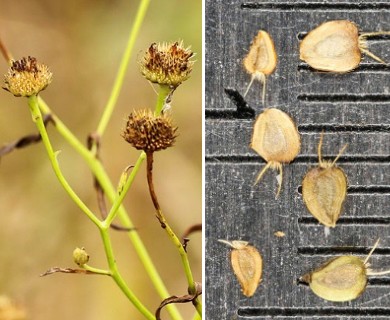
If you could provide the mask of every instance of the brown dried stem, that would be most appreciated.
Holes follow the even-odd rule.
[[[174,303],[186,303],[191,302],[194,304],[197,297],[202,294],[202,286],[200,283],[196,283],[196,292],[193,294],[189,294],[181,296],[172,296],[168,298],[163,300],[160,305],[157,309],[155,314],[156,318],[156,320],[161,320],[161,316],[160,314],[163,307],[169,304]]]
[[[10,143],[0,148],[0,158],[5,155],[17,149],[23,148],[39,142],[41,141],[41,136],[38,132],[38,134],[30,134],[22,137],[17,140]],[[46,115],[45,115],[43,120],[44,122],[45,128],[49,122],[50,122],[54,123],[53,119],[50,114]]]
[[[10,66],[11,65],[13,58],[10,52],[6,47],[4,43],[0,37],[0,50],[4,58],[7,62]]]
[[[161,226],[167,233],[169,237],[173,243],[177,248],[181,257],[182,262],[187,280],[188,286],[188,290],[190,294],[195,294],[197,291],[188,259],[186,251],[180,240],[174,232],[169,225],[162,212],[157,196],[155,192],[153,180],[153,152],[146,152],[147,160],[147,179],[149,188],[149,192],[154,206],[156,211],[156,216],[159,221]],[[194,304],[198,311],[200,305],[200,303],[195,297]]]

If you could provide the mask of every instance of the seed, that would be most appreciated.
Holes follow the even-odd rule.
[[[245,97],[248,92],[254,80],[258,80],[263,84],[262,100],[263,105],[265,100],[266,84],[266,76],[272,74],[276,67],[277,61],[277,55],[275,49],[274,43],[271,37],[266,31],[260,30],[257,35],[253,40],[247,56],[244,58],[243,63],[245,69],[251,76],[251,80],[244,95]]]
[[[369,51],[367,43],[367,38],[373,36],[390,34],[390,32],[382,32],[362,33],[359,37],[359,32],[357,27],[354,23],[347,20],[336,20],[323,23],[308,34],[303,40],[300,45],[300,59],[308,63],[312,68],[323,71],[342,73],[351,71],[357,67],[361,60],[362,52],[381,63],[386,64],[384,61]]]
[[[318,167],[310,169],[305,176],[302,183],[302,196],[308,210],[318,221],[328,227],[335,227],[341,213],[342,206],[346,196],[347,190],[347,179],[345,174],[341,168],[335,166],[336,162],[347,146],[346,144],[340,151],[336,158],[332,161],[323,161],[321,152],[323,139],[323,134],[322,132],[318,148],[318,154],[319,162]]]
[[[231,262],[233,270],[241,286],[242,292],[245,296],[250,297],[254,294],[258,286],[261,281],[262,269],[262,258],[258,250],[254,247],[248,244],[248,242],[235,240],[236,241],[217,240],[220,242],[227,244],[233,248],[231,255]]]
[[[390,270],[378,272],[370,270],[368,261],[370,257],[379,243],[379,238],[368,255],[364,260],[355,256],[343,256],[331,259],[315,270],[306,274],[299,279],[306,283],[308,283],[312,291],[318,296],[326,300],[340,302],[353,300],[359,297],[365,290],[367,282],[367,276],[374,275],[380,275],[389,274]]]
[[[278,231],[274,232],[274,234],[275,236],[280,238],[285,237],[285,233],[282,231]]]
[[[283,176],[282,163],[289,163],[296,157],[300,150],[300,136],[296,126],[292,119],[284,112],[274,108],[266,109],[257,117],[254,125],[251,143],[250,147],[258,153],[267,163],[265,167],[261,171],[257,177],[255,184],[257,184],[265,173],[269,168],[277,170],[280,174],[278,181],[278,188],[276,196],[277,198],[281,190],[281,184]]]

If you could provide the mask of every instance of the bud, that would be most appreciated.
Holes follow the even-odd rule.
[[[25,97],[29,97],[33,95],[37,95],[40,91],[44,90],[52,80],[52,74],[46,65],[40,64],[37,62],[36,58],[30,56],[27,58],[22,58],[21,60],[13,61],[11,66],[8,71],[4,76],[4,80],[5,86],[2,88],[10,92],[15,96],[19,97],[21,96]]]
[[[89,262],[89,256],[88,254],[83,247],[81,248],[76,248],[73,252],[73,257],[74,261],[77,265],[82,266]]]
[[[177,128],[173,125],[172,120],[169,116],[163,115],[155,116],[153,112],[148,109],[138,111],[134,111],[129,115],[126,127],[122,133],[122,137],[135,148],[147,152],[152,152],[162,150],[172,146],[175,141]]]
[[[167,85],[171,87],[176,87],[189,78],[194,62],[195,61],[190,60],[195,54],[187,48],[184,48],[182,42],[176,42],[174,43],[165,43],[159,44],[153,43],[145,53],[140,62],[140,70],[143,76],[150,81],[162,85]]]

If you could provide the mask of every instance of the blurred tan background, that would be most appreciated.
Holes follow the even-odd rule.
[[[23,304],[30,319],[143,319],[109,277],[56,274],[42,279],[38,276],[52,266],[73,267],[72,252],[76,246],[85,246],[91,257],[89,265],[105,268],[106,262],[99,234],[94,226],[74,204],[56,180],[42,143],[11,153],[0,160],[0,295],[5,294]],[[111,89],[139,1],[111,0],[74,0],[70,1],[26,0],[19,1],[1,0],[0,5],[0,35],[15,58],[32,55],[49,66],[54,75],[53,83],[42,93],[42,97],[73,132],[83,141],[95,129]],[[152,1],[135,48],[117,107],[102,142],[101,157],[115,185],[124,167],[134,163],[139,153],[129,147],[120,136],[127,114],[134,108],[154,106],[156,97],[151,87],[138,73],[137,56],[153,42],[182,40],[198,54],[192,77],[179,87],[172,102],[173,112],[180,134],[175,147],[155,154],[155,184],[163,210],[175,231],[180,235],[190,226],[201,221],[202,160],[201,147],[202,128],[201,89],[202,42],[201,35],[201,1],[170,0],[166,1]],[[125,201],[127,209],[171,294],[185,295],[187,287],[178,253],[157,223],[149,196],[143,167]],[[143,269],[126,234],[112,231],[115,251],[120,270],[132,289],[150,310],[155,310],[160,300]],[[70,183],[88,205],[97,213],[96,197],[90,172],[82,160],[50,125],[49,132],[54,148],[62,151],[59,157],[60,164]],[[2,89],[0,93],[0,146],[24,135],[36,132],[24,98],[16,98]],[[192,235],[188,248],[195,279],[201,282],[201,233]],[[178,306],[186,319],[192,319],[194,308],[187,304]],[[0,59],[0,73],[6,73],[7,65],[4,59]]]

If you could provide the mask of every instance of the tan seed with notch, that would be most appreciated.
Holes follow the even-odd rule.
[[[279,171],[280,175],[276,197],[280,194],[283,175],[283,171],[282,164],[291,162],[298,154],[300,150],[300,136],[296,126],[292,119],[286,113],[275,108],[268,109],[265,109],[257,118],[254,125],[250,147],[260,155],[267,163],[265,167],[261,170],[255,182],[256,185],[269,168]]]
[[[258,250],[254,247],[248,244],[248,242],[235,240],[234,241],[218,240],[219,242],[224,243],[232,247],[233,249],[231,253],[231,264],[234,272],[241,286],[242,292],[245,296],[250,297],[254,294],[258,286],[261,281],[262,271],[262,258]]]
[[[322,132],[318,148],[318,154],[319,162],[318,167],[310,169],[305,176],[302,183],[302,196],[308,210],[318,221],[328,227],[335,227],[341,213],[343,203],[345,199],[347,191],[347,179],[345,174],[341,168],[335,166],[336,162],[347,146],[346,144],[340,151],[336,158],[332,161],[323,161],[321,152],[323,139],[323,134]]]
[[[254,38],[248,53],[246,57],[244,58],[243,63],[245,69],[251,76],[251,80],[244,95],[245,97],[248,92],[254,80],[257,80],[261,82],[263,86],[262,97],[262,102],[264,106],[266,87],[266,77],[274,72],[277,64],[277,56],[273,40],[270,36],[266,31],[260,30],[255,38]]]
[[[353,22],[346,20],[327,21],[311,31],[307,35],[302,41],[300,45],[300,59],[308,63],[312,68],[323,71],[342,73],[351,71],[359,66],[362,56],[362,52],[381,63],[386,64],[383,60],[372,53],[368,49],[367,38],[373,36],[390,34],[390,32],[385,31],[381,32],[363,33],[360,35],[357,27]]]
[[[379,238],[368,255],[364,260],[355,256],[343,256],[330,259],[317,269],[304,275],[299,279],[303,282],[308,283],[312,291],[318,296],[329,301],[341,302],[354,300],[360,296],[365,290],[367,283],[367,276],[376,275],[382,275],[389,274],[390,270],[377,272],[370,269],[368,261],[370,257],[379,243]]]

